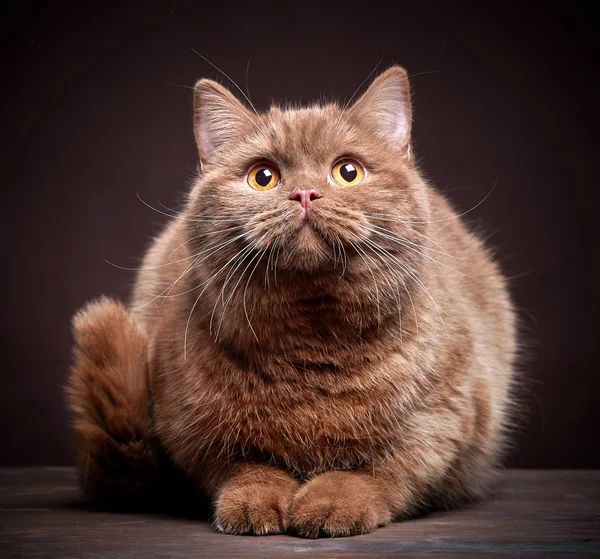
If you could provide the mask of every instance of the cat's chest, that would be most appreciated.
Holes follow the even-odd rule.
[[[397,419],[394,413],[394,405],[391,394],[355,391],[335,394],[321,388],[283,384],[279,386],[257,387],[242,394],[222,393],[219,399],[213,399],[212,411],[199,412],[198,428],[211,433],[210,439],[217,442],[227,453],[238,452],[245,456],[278,461],[299,472],[308,474],[330,467],[352,468],[370,460],[374,455],[388,452],[398,438]]]
[[[159,437],[177,460],[187,467],[192,467],[191,462],[210,456],[239,456],[279,462],[304,476],[329,468],[353,468],[370,461],[372,457],[386,455],[399,443],[403,387],[375,367],[361,373],[359,367],[349,368],[339,356],[325,355],[309,360],[301,360],[288,352],[288,360],[253,368],[232,366],[232,360],[214,356],[210,359],[190,357],[184,367],[175,357],[157,351],[152,378],[155,424]]]

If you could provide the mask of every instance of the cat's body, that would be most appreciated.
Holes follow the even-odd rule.
[[[82,446],[82,465],[108,485],[107,473],[95,462],[94,436],[110,438],[110,421],[102,411],[102,436],[92,429],[94,408],[112,406],[120,425],[139,422],[137,443],[156,438],[178,466],[215,500],[215,524],[221,530],[239,533],[275,533],[290,529],[302,535],[345,535],[367,531],[426,505],[445,506],[484,495],[493,477],[504,442],[515,351],[514,318],[503,278],[479,239],[468,231],[443,197],[422,181],[409,156],[410,110],[405,72],[395,67],[381,76],[352,108],[318,107],[253,115],[213,82],[200,82],[196,89],[196,133],[204,170],[185,207],[154,242],[143,263],[129,314],[116,304],[105,301],[91,306],[76,319],[77,348],[71,395]],[[252,190],[246,171],[265,160],[281,178],[277,185],[265,191]],[[364,177],[356,184],[340,186],[329,171],[341,159],[363,169]],[[108,361],[113,377],[108,388],[89,392],[93,385]],[[144,407],[144,398],[149,408],[144,420],[116,408]],[[122,400],[104,396],[122,383]],[[109,330],[120,328],[119,341],[111,344]],[[91,359],[100,338],[103,357]],[[126,361],[128,372],[118,374],[118,363]],[[137,456],[153,450],[136,448]]]

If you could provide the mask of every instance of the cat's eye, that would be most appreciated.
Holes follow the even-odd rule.
[[[344,159],[337,162],[332,168],[331,175],[335,182],[342,186],[352,186],[362,181],[365,175],[365,171],[361,164],[354,160],[350,159]]]
[[[254,189],[260,191],[266,191],[271,189],[278,185],[280,181],[280,174],[277,168],[273,165],[265,163],[259,163],[261,164],[254,165],[247,174],[247,183]]]

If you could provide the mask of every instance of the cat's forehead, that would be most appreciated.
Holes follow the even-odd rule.
[[[345,113],[338,107],[334,105],[327,105],[299,108],[287,107],[289,108],[273,107],[263,116],[261,126],[263,133],[258,135],[257,140],[277,158],[295,162],[300,159],[323,160],[328,160],[333,153],[337,153],[354,138],[355,132],[352,126],[347,120]]]
[[[308,129],[317,125],[323,122],[328,122],[340,116],[342,112],[340,108],[333,104],[323,105],[316,104],[302,107],[293,105],[282,106],[278,105],[271,106],[265,116],[268,122],[282,126],[294,124],[303,128]]]

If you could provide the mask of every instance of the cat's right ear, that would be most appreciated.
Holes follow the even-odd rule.
[[[411,112],[410,91],[408,76],[405,70],[398,66],[393,66],[377,77],[366,91],[348,111],[352,115],[378,132],[393,146],[404,150],[406,155],[410,157],[410,137],[412,116]]]
[[[227,89],[213,80],[203,79],[196,83],[194,90],[194,132],[200,155],[201,166],[203,167],[211,161],[215,154],[234,138],[240,136],[252,125],[257,126],[255,115],[246,109],[242,103]]]

